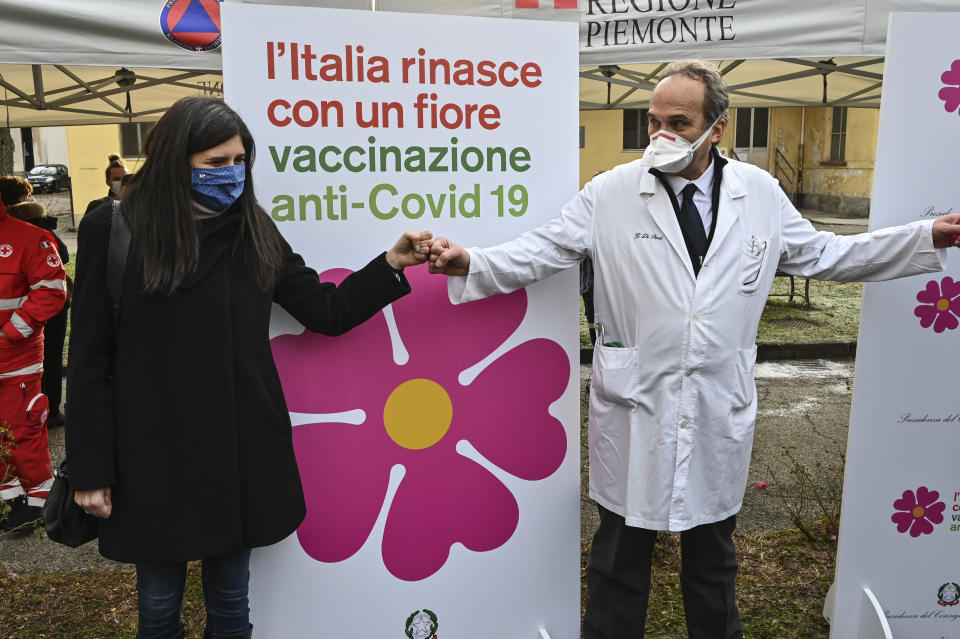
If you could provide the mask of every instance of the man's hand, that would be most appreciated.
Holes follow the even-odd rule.
[[[112,512],[111,487],[85,491],[75,491],[74,496],[75,503],[83,510],[90,514],[103,519],[109,518]]]
[[[465,275],[469,272],[470,260],[470,255],[468,251],[451,242],[446,238],[438,238],[434,242],[431,250],[429,272],[436,274],[444,274],[450,276],[458,276]]]
[[[933,227],[933,243],[935,248],[960,247],[960,213],[952,213],[943,216],[935,220]]]
[[[400,270],[405,267],[412,266],[425,262],[429,258],[432,241],[432,234],[429,230],[418,233],[408,231],[403,234],[394,246],[386,253],[386,260],[394,270]]]

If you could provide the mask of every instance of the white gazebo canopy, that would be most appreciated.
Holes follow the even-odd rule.
[[[473,16],[578,21],[580,25],[580,109],[644,108],[665,61],[697,57],[717,62],[730,88],[732,106],[879,106],[887,25],[891,11],[956,11],[957,0],[807,0],[800,5],[793,0],[585,0],[509,0],[257,0],[261,4],[284,4],[347,9],[459,14]],[[187,95],[222,93],[218,0],[30,0],[0,0],[0,126],[46,126],[155,120],[174,100]]]

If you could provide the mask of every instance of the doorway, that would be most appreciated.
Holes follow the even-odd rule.
[[[736,115],[734,150],[740,160],[767,170],[769,158],[768,148],[769,118],[769,108],[736,108]]]

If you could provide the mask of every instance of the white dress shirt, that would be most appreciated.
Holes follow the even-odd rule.
[[[694,201],[702,220],[706,236],[709,238],[713,215],[712,204],[712,193],[715,162],[711,156],[711,161],[704,173],[695,180],[691,181],[678,175],[665,175],[677,199],[678,205],[682,206],[683,202],[682,189],[692,182],[697,188],[694,197]]]

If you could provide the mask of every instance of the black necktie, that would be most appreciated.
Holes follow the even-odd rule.
[[[699,263],[695,264],[695,269],[699,270],[707,249],[707,240],[702,219],[693,199],[697,188],[695,184],[690,183],[682,189],[683,201],[680,207],[678,218],[683,230],[689,239],[695,252],[699,259]]]

